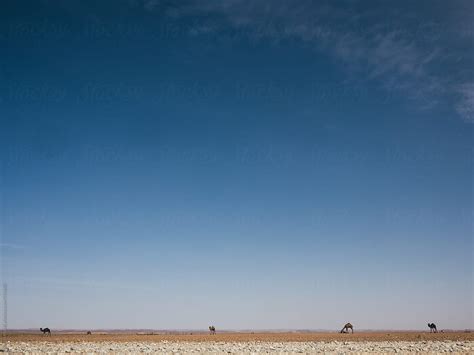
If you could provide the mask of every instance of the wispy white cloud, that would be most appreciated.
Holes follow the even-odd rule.
[[[158,6],[159,2],[159,0],[144,0],[143,5],[146,10],[150,11],[154,9],[154,8]]]
[[[25,246],[17,244],[7,243],[0,243],[0,249],[24,249],[25,247]]]
[[[147,290],[151,291],[156,290],[159,286],[152,287],[128,283],[112,283],[107,280],[99,281],[101,280],[92,281],[85,279],[80,279],[68,278],[68,279],[56,277],[30,277],[16,276],[12,279],[16,282],[21,282],[31,284],[38,284],[43,286],[63,288],[87,288],[96,289],[100,288],[105,289],[130,290],[135,290],[139,289],[142,291]]]
[[[277,43],[287,39],[295,39],[309,44],[318,49],[326,52],[345,64],[351,76],[359,81],[376,81],[387,90],[403,93],[422,109],[435,107],[439,101],[449,96],[459,99],[454,108],[464,119],[471,114],[472,95],[471,86],[460,78],[454,78],[449,71],[439,66],[450,67],[455,59],[458,66],[460,59],[469,64],[470,58],[464,53],[455,56],[451,46],[453,40],[465,41],[459,48],[472,47],[472,39],[468,17],[457,14],[460,18],[454,23],[446,24],[432,19],[427,15],[423,18],[418,14],[399,8],[395,4],[385,3],[380,7],[373,6],[363,11],[355,11],[357,1],[349,1],[347,6],[338,6],[331,2],[317,4],[307,0],[295,1],[276,0],[272,1],[220,0],[195,1],[190,0],[173,7],[173,17],[194,17],[199,19],[188,33],[192,35],[217,34],[229,27],[252,40],[268,40]],[[149,4],[154,0],[145,0],[145,8],[154,9]]]
[[[460,116],[467,122],[474,123],[474,83],[468,83],[466,84],[462,84],[458,86],[458,92],[460,97],[456,103],[455,107]]]

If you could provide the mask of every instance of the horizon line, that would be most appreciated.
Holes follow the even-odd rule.
[[[202,332],[207,334],[208,330],[204,328],[182,328],[168,329],[146,328],[55,328],[55,331],[61,332],[92,331],[112,332],[115,331],[121,332],[132,331],[139,331],[143,332],[147,331],[152,332]],[[312,329],[300,328],[256,328],[240,329],[224,328],[219,330],[219,332],[299,332],[339,332],[340,330],[321,328]],[[382,332],[386,331],[403,332],[412,332],[424,331],[424,328],[417,329],[383,328],[378,329],[376,328],[359,328],[358,332]],[[439,331],[452,332],[459,332],[461,331],[470,332],[474,331],[474,328],[461,328],[457,329],[451,328],[441,329]],[[16,332],[21,331],[35,331],[40,328],[14,328],[5,330],[8,331],[12,331]]]

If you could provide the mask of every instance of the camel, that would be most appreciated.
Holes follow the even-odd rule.
[[[49,328],[40,328],[40,331],[44,332],[43,333],[43,335],[49,334],[51,337],[51,332]]]
[[[349,329],[351,329],[352,333],[354,332],[353,327],[354,326],[350,323],[346,323],[345,325],[340,332],[341,333],[348,333]]]
[[[428,327],[430,328],[430,333],[432,332],[437,333],[437,328],[435,324],[433,323],[428,323]]]
[[[216,334],[216,330],[214,326],[209,326],[209,330],[211,335]]]
[[[91,331],[87,331],[87,335],[92,335]]]

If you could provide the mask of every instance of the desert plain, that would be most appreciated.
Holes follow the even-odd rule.
[[[224,332],[213,335],[202,332],[181,332],[163,333],[131,332],[93,332],[90,336],[83,332],[53,332],[52,336],[32,333],[8,333],[2,337],[1,351],[11,353],[27,353],[31,354],[50,353],[191,353],[308,353],[437,353],[474,353],[474,332],[456,331],[434,333],[411,331],[365,331],[352,334],[342,334],[335,332]]]

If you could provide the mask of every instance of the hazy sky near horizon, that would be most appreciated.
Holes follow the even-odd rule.
[[[441,328],[473,328],[473,249],[472,240],[474,83],[473,66],[473,1],[282,1],[205,0],[39,1],[1,1],[0,15],[1,276],[8,285],[8,327],[204,329],[212,323],[219,329],[339,329],[349,320],[356,328],[424,329],[429,321]]]

